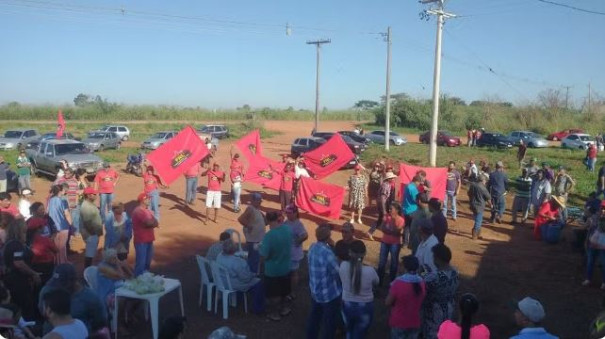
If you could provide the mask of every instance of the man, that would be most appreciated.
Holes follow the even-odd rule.
[[[432,248],[440,242],[433,233],[433,226],[430,220],[425,219],[420,221],[420,237],[421,241],[414,255],[418,258],[419,263],[420,271],[427,274],[436,272],[437,270],[434,262]]]
[[[95,204],[97,193],[92,187],[87,187],[84,191],[84,200],[80,209],[82,227],[81,228],[82,237],[86,244],[85,251],[85,261],[84,266],[85,268],[91,265],[96,254],[99,242],[99,237],[103,235],[103,224],[99,210]]]
[[[260,246],[260,254],[264,259],[265,268],[264,275],[265,284],[268,307],[268,313],[267,317],[271,320],[280,321],[282,316],[288,316],[292,310],[284,306],[284,300],[291,292],[290,270],[291,266],[291,258],[292,234],[289,227],[283,224],[283,217],[281,213],[273,211],[266,214],[270,230],[265,236]]]
[[[155,239],[154,228],[158,227],[158,222],[148,207],[150,202],[149,198],[145,192],[138,195],[138,205],[132,213],[133,232],[135,252],[135,276],[138,276],[144,272],[149,271],[153,255],[153,243]]]
[[[7,171],[10,169],[9,164],[6,163],[3,156],[0,156],[0,193],[7,192]]]
[[[237,153],[233,155],[230,167],[231,193],[233,199],[234,209],[235,214],[240,212],[240,199],[243,179],[244,177],[244,170],[243,165],[239,162],[240,155]]]
[[[502,161],[498,161],[496,164],[496,168],[494,172],[490,175],[488,186],[490,192],[492,203],[492,208],[490,222],[494,224],[494,219],[499,225],[500,223],[505,210],[506,204],[506,196],[508,189],[508,178],[503,168],[504,166]]]
[[[221,233],[219,237],[219,241],[211,245],[208,249],[206,253],[206,259],[210,261],[215,261],[219,255],[220,254],[222,253],[223,248],[223,244],[226,240],[231,239],[231,235],[230,233],[225,231]]]
[[[540,324],[545,317],[545,310],[539,301],[529,297],[527,297],[517,303],[517,307],[514,314],[516,325],[522,328],[519,335],[511,337],[511,339],[529,339],[533,338],[548,339],[557,339],[559,338],[548,333]]]
[[[57,185],[62,185],[65,187],[64,192],[64,198],[67,203],[71,217],[73,225],[77,234],[80,232],[81,214],[79,202],[79,198],[82,193],[79,182],[76,178],[73,169],[68,166],[64,171],[64,176],[56,180],[54,184]]]
[[[316,230],[316,236],[317,242],[311,245],[308,253],[309,283],[312,300],[311,311],[307,322],[306,335],[306,339],[327,338],[334,338],[336,329],[337,321],[340,312],[340,308],[342,288],[340,281],[338,260],[328,244],[331,242],[331,228],[329,224],[320,224]],[[323,335],[319,335],[323,329]]]
[[[576,184],[572,177],[567,173],[565,167],[560,166],[554,180],[554,194],[561,199],[563,203],[567,203],[568,197],[570,192],[572,191]],[[567,209],[563,209],[562,214],[562,219],[564,223],[566,223],[568,214]]]
[[[601,195],[605,193],[605,162],[604,162],[599,170],[597,178],[596,191],[596,198],[599,198]]]
[[[448,167],[446,186],[446,192],[443,203],[443,214],[447,219],[448,205],[448,201],[451,202],[452,220],[456,221],[457,217],[457,207],[456,205],[457,201],[456,199],[458,195],[461,185],[461,177],[460,173],[456,169],[456,164],[454,161],[450,161]]]
[[[542,169],[544,172],[544,176],[551,184],[554,183],[554,177],[555,179],[554,172],[549,163],[545,162],[542,162]]]
[[[16,218],[22,218],[22,216],[17,206],[11,203],[11,201],[12,197],[10,193],[6,192],[0,192],[0,212],[9,214]]]
[[[287,162],[282,172],[280,173],[281,177],[281,181],[279,191],[279,197],[282,211],[285,210],[286,206],[290,204],[292,200],[292,194],[295,175],[293,168],[293,162]]]
[[[413,220],[411,221],[408,233],[409,237],[409,244],[408,249],[409,247],[414,255],[421,240],[420,237],[420,227],[425,219],[430,221],[432,215],[428,207],[429,198],[427,192],[417,194],[416,204],[417,208],[415,212],[409,217]]]
[[[186,186],[186,197],[185,202],[189,205],[195,205],[198,183],[198,178],[200,174],[200,168],[201,166],[199,162],[198,162],[193,165],[185,172]]]
[[[517,159],[519,164],[519,168],[522,168],[527,151],[527,146],[521,138],[518,148],[517,153]]]
[[[483,215],[486,204],[486,202],[489,203],[490,207],[493,208],[490,194],[485,186],[487,179],[484,175],[480,175],[477,182],[472,182],[469,188],[468,193],[470,208],[473,214],[474,222],[474,226],[472,232],[472,239],[475,240],[480,239],[481,227],[483,219]]]
[[[149,165],[150,166],[144,165],[145,169],[142,176],[144,185],[144,191],[150,199],[150,209],[153,213],[155,218],[159,221],[160,216],[159,205],[159,195],[158,186],[166,188],[161,179],[157,174],[155,174],[153,166]]]
[[[597,149],[594,144],[590,144],[587,149],[586,156],[585,164],[588,170],[592,172],[594,171],[596,162],[597,160]]]
[[[206,215],[205,222],[207,222],[209,218],[210,208],[213,208],[214,212],[214,216],[212,221],[216,223],[218,211],[221,207],[221,200],[222,194],[221,189],[221,185],[225,180],[225,173],[220,170],[220,165],[215,162],[212,167],[213,170],[207,169],[200,175],[208,177],[208,185],[206,197]]]
[[[31,173],[31,164],[27,157],[24,149],[19,150],[19,155],[16,161],[18,180],[18,188],[20,193],[24,189],[31,189],[31,179],[30,181]]]
[[[252,272],[259,273],[260,255],[258,251],[259,244],[262,242],[265,235],[265,228],[267,221],[264,214],[260,209],[262,202],[262,197],[261,193],[255,192],[251,194],[251,202],[242,215],[238,218],[238,222],[242,225],[246,243],[245,247],[248,254],[248,264]]]
[[[342,239],[336,242],[334,249],[335,254],[340,261],[348,261],[350,257],[349,251],[351,243],[355,240],[354,231],[354,226],[351,222],[346,222],[341,226]]]
[[[436,237],[440,243],[444,243],[445,239],[448,229],[448,222],[446,218],[441,211],[441,205],[440,201],[436,198],[431,198],[428,203],[429,211],[432,213],[431,220],[433,227],[433,233]]]
[[[108,213],[113,201],[114,195],[114,191],[119,179],[119,176],[117,172],[111,168],[109,162],[104,162],[102,169],[98,171],[94,179],[94,189],[99,193],[100,197],[100,212],[103,219],[105,219],[106,213]]]
[[[88,338],[88,331],[86,325],[78,319],[71,318],[71,302],[72,304],[70,293],[63,289],[55,289],[45,293],[42,300],[44,305],[43,310],[44,316],[53,327],[52,331],[45,335],[42,339],[84,339]]]
[[[528,216],[531,195],[532,179],[529,175],[529,172],[527,168],[522,168],[522,174],[516,180],[516,193],[513,201],[512,210],[512,224],[517,224],[517,215],[520,210],[522,213],[522,218],[521,223],[524,224]]]
[[[549,200],[552,192],[550,181],[547,180],[544,175],[544,172],[541,168],[537,173],[536,178],[536,182],[532,185],[531,204],[532,204],[534,217],[536,216],[538,211],[540,207],[544,202]]]
[[[384,218],[389,208],[388,203],[391,193],[392,186],[391,182],[396,178],[396,175],[389,171],[386,175],[380,186],[378,194],[377,204],[378,212],[378,217],[375,225],[368,231],[368,235],[373,241],[373,233],[376,228],[381,226]]]
[[[528,166],[526,167],[528,171],[528,175],[535,181],[535,178],[539,169],[538,165],[537,164],[538,159],[534,157],[534,158],[531,159]]]
[[[422,179],[419,175],[415,175],[412,180],[405,188],[403,194],[402,209],[402,213],[404,217],[405,221],[404,236],[403,246],[409,246],[410,242],[410,227],[413,219],[412,214],[418,209],[417,198],[419,193],[418,186],[422,183]]]

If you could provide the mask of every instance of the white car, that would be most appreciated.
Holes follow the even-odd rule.
[[[129,139],[130,135],[130,131],[128,127],[121,125],[105,125],[99,129],[99,131],[116,133],[115,134],[123,141],[125,141]]]
[[[565,148],[578,149],[584,150],[588,148],[588,146],[595,143],[595,141],[591,139],[590,135],[581,133],[574,133],[570,134],[561,140],[561,147]]]
[[[376,130],[362,135],[378,144],[385,144],[385,131]],[[407,143],[407,139],[403,136],[401,136],[395,132],[390,132],[389,141],[391,145],[401,146]]]

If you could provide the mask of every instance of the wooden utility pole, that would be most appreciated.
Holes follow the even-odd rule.
[[[323,39],[325,40],[307,41],[307,44],[311,44],[316,45],[316,91],[315,110],[315,114],[314,131],[316,132],[318,131],[319,115],[319,107],[320,103],[319,99],[320,91],[320,57],[321,45],[324,44],[331,43],[331,39]]]

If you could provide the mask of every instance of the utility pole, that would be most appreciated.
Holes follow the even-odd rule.
[[[425,15],[433,15],[437,16],[436,44],[435,55],[433,93],[433,107],[432,120],[430,134],[429,163],[431,167],[436,167],[437,147],[436,139],[438,130],[439,112],[440,83],[441,69],[441,60],[442,32],[445,19],[457,17],[455,15],[444,11],[444,4],[445,0],[422,0],[421,3],[425,4],[432,3],[436,3],[438,7],[427,10]]]
[[[310,44],[316,45],[316,91],[315,110],[315,114],[314,131],[316,132],[318,131],[319,115],[319,109],[320,101],[319,103],[320,85],[320,57],[321,45],[324,44],[331,43],[331,39],[323,39],[325,40],[308,41],[305,43]]]
[[[566,90],[566,94],[565,105],[567,111],[569,108],[569,92],[570,86],[565,86]]]
[[[389,152],[390,142],[390,87],[391,65],[391,48],[392,42],[391,27],[389,26],[386,33],[381,33],[385,38],[386,43],[387,41],[387,59],[386,82],[385,105],[385,150]]]

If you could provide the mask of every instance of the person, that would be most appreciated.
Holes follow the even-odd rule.
[[[339,270],[340,281],[342,282],[342,310],[347,336],[349,338],[365,338],[372,323],[374,310],[374,300],[373,289],[379,282],[378,276],[374,268],[363,264],[363,260],[366,254],[366,247],[362,240],[356,240],[351,243],[350,250],[350,260],[340,263]]]
[[[264,214],[260,209],[262,202],[262,195],[258,192],[253,192],[251,195],[251,202],[244,212],[238,217],[238,221],[243,228],[243,233],[246,240],[245,248],[248,253],[247,261],[251,271],[255,273],[259,273],[260,257],[258,249],[259,245],[262,241],[265,235],[265,226],[268,224]]]
[[[232,156],[230,167],[231,193],[233,199],[234,209],[235,214],[240,212],[240,203],[241,191],[244,175],[245,174],[243,166],[239,160],[240,155],[237,153]]]
[[[427,194],[424,192],[418,194],[416,204],[418,207],[416,211],[410,216],[413,219],[410,225],[409,230],[406,234],[409,234],[409,245],[408,247],[412,252],[414,255],[421,241],[420,236],[420,228],[422,224],[426,221],[431,222],[432,215],[429,210],[428,205],[429,199]]]
[[[480,136],[480,133],[478,129],[473,129],[472,134],[472,136],[473,146],[477,146],[477,142]]]
[[[358,163],[354,168],[354,174],[350,176],[348,181],[349,199],[349,207],[351,210],[351,218],[350,222],[353,223],[355,222],[355,212],[357,212],[357,222],[362,225],[362,221],[361,219],[363,210],[365,207],[365,202],[367,194],[368,186],[367,177],[361,172],[362,168]]]
[[[97,192],[91,187],[84,188],[84,199],[82,203],[80,212],[81,214],[81,221],[82,227],[81,229],[82,237],[86,244],[85,251],[85,259],[84,266],[85,268],[91,265],[96,254],[99,242],[99,237],[103,235],[103,224],[100,212],[95,203]]]
[[[82,190],[87,187],[91,186],[90,182],[87,178],[88,174],[85,168],[79,168],[77,170],[76,168],[75,176],[79,183],[79,189]]]
[[[419,175],[421,178],[421,182],[418,186],[419,193],[425,192],[428,194],[430,194],[432,188],[431,183],[427,178],[427,174],[426,171],[421,169],[416,172],[415,175]]]
[[[293,238],[292,240],[291,257],[291,269],[290,273],[291,281],[291,292],[287,297],[288,300],[294,300],[297,296],[292,292],[297,289],[299,281],[299,275],[300,263],[304,258],[304,254],[302,245],[308,238],[308,234],[299,218],[299,213],[298,209],[295,205],[291,204],[285,208],[286,218],[285,225],[289,227]]]
[[[295,174],[295,181],[293,187],[293,199],[296,200],[296,197],[299,189],[300,183],[300,177],[309,178],[311,177],[311,175],[306,167],[306,164],[302,156],[298,157],[295,161],[295,168],[294,166]]]
[[[534,239],[539,240],[543,238],[544,227],[551,224],[559,224],[560,210],[565,208],[565,205],[560,198],[555,196],[551,196],[551,198],[543,203],[540,207],[535,218],[533,234],[534,234]]]
[[[585,286],[590,285],[594,269],[596,259],[598,259],[601,265],[602,282],[601,289],[605,291],[605,216],[601,215],[596,221],[596,227],[591,227],[590,223],[591,219],[589,222],[586,250],[586,278],[581,285]]]
[[[80,232],[80,208],[79,199],[82,193],[82,191],[79,186],[80,185],[79,181],[75,177],[74,172],[72,168],[67,167],[64,171],[64,176],[58,179],[53,183],[56,185],[60,185],[64,186],[64,190],[63,199],[66,200],[70,215],[72,220],[71,225],[75,228],[74,230],[76,234]],[[69,247],[69,240],[68,242],[68,249]],[[70,236],[71,238],[71,231]]]
[[[354,234],[355,230],[353,224],[349,222],[345,222],[341,227],[342,239],[337,241],[334,247],[334,252],[337,257],[340,261],[348,261],[350,257],[349,253],[350,247],[355,238]]]
[[[168,186],[164,185],[161,179],[155,172],[153,166],[144,164],[145,169],[142,176],[144,186],[142,190],[146,193],[150,200],[150,209],[153,213],[155,218],[159,221],[160,217],[159,200],[160,196],[159,195],[158,187],[165,188]]]
[[[42,338],[45,339],[87,339],[89,334],[87,327],[81,320],[73,318],[71,314],[71,305],[72,303],[70,293],[62,289],[56,289],[45,294],[43,300],[43,315],[53,327],[51,331]]]
[[[589,144],[586,153],[585,163],[587,170],[593,172],[595,168],[595,165],[597,161],[597,149],[593,144]]]
[[[530,161],[527,167],[526,167],[528,171],[528,174],[534,181],[536,177],[539,169],[540,169],[538,165],[537,166],[538,159],[534,157],[535,158],[530,159]]]
[[[27,221],[31,216],[30,210],[31,204],[32,191],[29,188],[25,188],[19,192],[21,192],[20,198],[18,204],[19,214]]]
[[[435,236],[440,243],[445,243],[445,238],[448,231],[448,222],[446,218],[441,211],[441,202],[436,198],[431,198],[428,204],[429,210],[432,215],[430,219],[433,226],[433,231]]]
[[[461,319],[460,326],[451,320],[447,320],[440,325],[437,337],[439,339],[461,338],[464,339],[490,339],[490,331],[485,325],[481,324],[472,326],[472,318],[479,308],[479,301],[472,293],[466,293],[460,297],[459,308]]]
[[[293,169],[293,162],[287,162],[284,168],[280,173],[281,177],[279,192],[279,198],[281,206],[281,211],[285,210],[286,206],[292,202],[292,197],[293,183],[295,176]]]
[[[558,171],[555,177],[554,182],[554,194],[560,198],[562,202],[566,204],[569,196],[569,193],[572,192],[576,184],[574,179],[568,174],[564,166],[559,166]],[[565,225],[568,216],[567,209],[563,209],[561,217],[562,217],[562,221]]]
[[[59,166],[58,171],[56,175],[56,178],[57,180],[63,178],[65,174],[65,170],[68,168],[70,168],[69,165],[68,161],[65,159],[61,159],[59,162]]]
[[[512,218],[512,224],[517,224],[517,217],[519,210],[522,214],[521,224],[525,224],[528,216],[530,203],[531,191],[532,183],[532,179],[529,175],[529,172],[527,168],[523,168],[520,176],[516,180],[516,191],[515,196],[513,200],[512,211],[511,210]]]
[[[0,212],[8,213],[9,214],[16,218],[21,218],[23,217],[20,212],[18,207],[15,205],[11,203],[12,197],[11,193],[5,192],[1,192],[0,195]]]
[[[368,232],[368,237],[373,241],[373,233],[377,227],[380,227],[387,212],[389,207],[388,203],[391,192],[392,187],[391,183],[396,177],[392,172],[388,172],[385,176],[380,188],[379,192],[379,196],[377,200],[378,216],[377,220],[373,227],[372,226]]]
[[[389,180],[389,184],[391,185],[390,193],[386,204],[387,208],[387,212],[390,207],[391,203],[396,200],[396,183],[395,179],[398,177],[394,174],[393,166],[390,162],[387,166],[386,164],[385,176],[394,176],[392,180]],[[423,179],[422,183],[424,183],[424,177],[422,177]]]
[[[461,185],[461,177],[460,173],[456,169],[456,163],[453,161],[449,161],[448,168],[446,184],[446,193],[444,197],[443,206],[443,215],[447,218],[448,208],[448,201],[451,204],[452,220],[456,221],[457,217],[457,198]]]
[[[367,206],[372,207],[372,203],[374,200],[378,204],[379,195],[379,191],[382,183],[383,175],[383,169],[379,161],[375,161],[372,169],[369,175],[368,190],[369,204]]]
[[[0,156],[0,193],[4,193],[7,192],[7,172],[10,168],[10,164],[6,163],[3,156]]]
[[[339,266],[335,255],[328,244],[331,242],[331,228],[329,224],[320,224],[317,228],[315,233],[317,242],[311,245],[308,253],[309,273],[309,284],[311,295],[311,310],[306,327],[306,338],[310,339],[323,338],[334,338],[336,329],[337,319],[340,312],[341,297],[342,289],[339,274]]]
[[[537,215],[538,211],[544,202],[550,200],[552,190],[550,181],[547,180],[542,169],[537,171],[535,184],[532,185],[532,189],[531,202],[533,209],[534,217],[538,216]]]
[[[99,192],[100,200],[100,210],[101,216],[104,220],[106,214],[109,210],[112,204],[114,196],[114,191],[117,184],[119,180],[119,176],[117,172],[111,168],[110,162],[103,162],[103,168],[98,171],[94,179],[94,189]]]
[[[133,232],[135,252],[135,276],[138,276],[144,272],[149,270],[153,256],[153,242],[155,241],[154,228],[158,227],[158,223],[153,214],[149,209],[149,198],[145,192],[138,195],[138,205],[132,213]]]
[[[422,319],[423,319],[422,330],[423,338],[436,338],[439,326],[446,320],[452,319],[454,308],[454,299],[459,283],[459,278],[457,270],[450,266],[451,256],[451,251],[446,245],[440,244],[436,244],[432,249],[436,270],[426,275],[425,279],[427,291],[426,297],[423,304]]]
[[[490,194],[485,186],[487,179],[485,176],[481,175],[480,174],[478,182],[472,182],[469,188],[468,193],[470,208],[473,214],[474,224],[472,231],[472,237],[474,241],[480,238],[481,228],[486,202],[493,208]]]
[[[438,239],[433,233],[433,225],[429,219],[422,219],[419,223],[419,233],[421,242],[416,250],[414,255],[418,258],[420,269],[419,268],[420,273],[427,274],[436,271],[436,268],[433,256],[432,248],[439,243]]]
[[[27,156],[26,157],[25,149],[20,149],[18,157],[16,161],[18,180],[18,189],[20,192],[25,189],[31,190],[31,164]]]
[[[489,181],[489,180],[491,173],[492,172],[488,162],[484,160],[480,160],[478,170],[479,168],[479,175],[483,175],[486,176],[487,180]]]
[[[112,248],[116,250],[118,259],[122,261],[126,260],[129,252],[130,244],[133,234],[133,227],[132,220],[124,210],[124,204],[121,202],[113,202],[111,211],[107,214],[104,225],[105,225],[105,236],[104,249],[106,250]]]
[[[189,205],[195,205],[197,193],[198,183],[198,178],[200,175],[201,166],[200,162],[197,162],[189,168],[184,174],[186,182],[186,188],[185,203]]]
[[[108,311],[113,309],[115,301],[115,290],[121,286],[123,281],[133,277],[133,271],[127,263],[128,262],[119,260],[117,256],[117,251],[113,248],[108,248],[103,251],[103,260],[99,263],[97,273],[97,282],[95,291],[97,295],[104,302],[108,309]]]
[[[172,316],[165,319],[162,324],[160,328],[159,335],[158,339],[184,339],[185,330],[186,318],[181,316]]]
[[[413,219],[412,214],[418,209],[417,198],[419,192],[418,188],[422,181],[422,179],[419,175],[415,175],[410,183],[406,185],[404,190],[402,204],[402,208],[403,216],[406,222],[405,226],[404,235],[404,246],[410,246],[410,234],[411,226]]]
[[[206,198],[206,215],[205,222],[207,222],[209,218],[210,208],[213,208],[214,212],[214,216],[212,221],[216,223],[218,211],[221,207],[221,200],[222,194],[221,189],[221,185],[225,180],[225,173],[220,170],[220,165],[215,162],[212,167],[212,170],[208,169],[202,172],[202,176],[208,176],[208,184]]]
[[[557,339],[559,338],[547,332],[540,324],[545,317],[545,311],[541,303],[535,299],[530,297],[526,297],[518,302],[514,315],[515,321],[517,326],[522,328],[518,335],[512,337],[509,339],[529,339],[533,338],[548,339]]]
[[[472,136],[472,131],[471,129],[467,129],[467,147],[471,147],[473,143]]]
[[[554,172],[548,162],[542,162],[542,169],[544,172],[544,176],[551,184],[551,186],[554,182],[554,177],[555,179]]]
[[[600,195],[605,193],[605,163],[604,161],[601,167],[598,172],[597,178],[596,189],[596,195],[597,199]]]
[[[36,228],[40,228],[41,234],[48,238],[52,238],[56,235],[57,230],[54,225],[48,214],[46,213],[46,209],[43,203],[39,202],[34,202],[30,208],[30,212],[31,216],[26,222],[29,229],[31,227]]]
[[[491,197],[492,205],[490,222],[493,223],[495,221],[500,224],[505,211],[506,203],[506,196],[508,189],[508,178],[504,170],[504,166],[502,161],[498,161],[496,164],[496,170],[492,172],[489,178],[488,186]]]
[[[524,160],[526,156],[527,150],[527,146],[523,140],[521,139],[519,142],[519,144],[517,152],[517,160],[519,164],[519,168],[522,168],[524,164]]]
[[[270,229],[265,236],[260,246],[260,254],[264,259],[265,268],[264,273],[264,280],[266,291],[268,311],[267,319],[274,321],[280,321],[282,316],[288,316],[292,310],[284,305],[284,300],[291,292],[291,281],[290,277],[291,265],[291,259],[292,235],[290,228],[283,224],[283,218],[280,212],[268,212],[266,217]]]
[[[52,239],[48,236],[44,234],[48,225],[48,219],[44,217],[44,205],[38,202],[39,203],[34,203],[32,210],[33,217],[27,221],[27,242],[32,253],[31,264],[31,268],[40,275],[41,285],[45,284],[50,278],[54,269],[56,256],[58,252],[58,248]]]
[[[54,239],[57,247],[59,251],[57,257],[57,264],[66,263],[68,262],[67,257],[67,245],[69,237],[69,232],[71,227],[72,221],[68,206],[66,202],[63,198],[64,190],[62,185],[53,185],[51,188],[51,197],[48,203],[48,214],[54,225],[57,231],[57,233]]]
[[[473,159],[472,159],[467,163],[465,173],[465,177],[471,182],[477,181],[478,177],[478,169]]]
[[[385,305],[391,308],[388,324],[390,328],[390,339],[414,339],[418,338],[421,326],[421,315],[422,305],[426,295],[426,287],[425,283],[419,274],[419,264],[418,260],[415,256],[409,255],[402,258],[404,274],[395,279],[391,285],[387,296],[385,300]]]
[[[224,231],[219,236],[219,241],[211,245],[208,249],[206,253],[206,259],[210,261],[215,261],[222,251],[223,249],[223,243],[227,240],[231,239],[231,233]]]
[[[378,268],[378,275],[380,279],[380,284],[382,285],[386,269],[386,265],[390,254],[389,282],[393,281],[397,275],[399,255],[401,249],[402,233],[405,223],[404,218],[400,215],[401,209],[398,203],[393,202],[390,209],[390,214],[385,219],[381,227],[383,234],[381,241]]]

